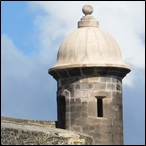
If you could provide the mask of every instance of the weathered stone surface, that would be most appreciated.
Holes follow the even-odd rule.
[[[78,106],[77,104],[76,108],[76,112],[82,111],[82,106]]]
[[[117,84],[116,85],[116,90],[122,92],[122,88],[121,85]]]
[[[117,83],[121,84],[122,83],[121,79],[113,78],[112,77],[112,81],[113,83]]]
[[[115,84],[107,84],[107,90],[115,90]]]
[[[96,144],[122,144],[124,143],[120,140],[123,139],[123,133],[122,135],[123,128],[121,128],[117,130],[119,134],[120,138],[118,138],[119,140],[112,142],[112,138],[113,136],[116,132],[117,131],[113,129],[113,125],[117,126],[116,123],[121,127],[122,127],[122,101],[121,80],[114,77],[93,76],[88,75],[88,77],[86,74],[86,78],[81,76],[82,77],[74,77],[79,80],[83,80],[83,81],[71,83],[68,77],[68,84],[71,84],[70,88],[64,85],[60,85],[61,88],[70,92],[68,95],[72,95],[69,103],[69,96],[66,100],[66,111],[70,116],[66,116],[66,129],[73,129],[74,131],[86,133],[87,134],[93,136],[94,139]],[[98,107],[97,99],[102,98],[102,106],[100,110]],[[102,111],[103,115],[100,118],[98,113],[101,109]],[[60,121],[61,124],[65,121]],[[71,110],[69,108],[70,106]]]
[[[45,126],[45,125],[52,128],[55,128],[55,121],[49,121],[35,120],[22,119],[7,117],[3,117],[2,115],[1,120],[1,122],[8,123],[12,123],[24,125],[27,124],[28,125],[32,125]]]
[[[95,101],[90,101],[88,105],[88,112],[89,116],[95,116],[96,118],[97,114],[97,105]]]
[[[75,102],[77,105],[81,105],[81,99],[79,98],[78,97],[75,101]]]
[[[73,104],[71,107],[71,112],[75,112],[76,110],[75,106]]]
[[[101,77],[100,81],[101,79],[101,82],[106,82],[111,83],[111,78],[109,77]]]
[[[91,84],[92,82],[95,83],[100,81],[100,77],[92,77],[88,79]]]
[[[106,84],[104,83],[98,83],[96,84],[95,85],[95,90],[105,90],[106,88]]]
[[[79,96],[80,98],[85,97],[83,98],[87,97],[88,92],[87,91],[82,89],[83,90],[79,90],[75,91],[74,96],[78,98]]]
[[[87,112],[82,112],[82,118],[87,118],[88,116]]]
[[[79,133],[73,132],[66,130],[61,129],[51,128],[43,123],[39,125],[33,124],[31,120],[31,124],[32,125],[28,124],[28,119],[27,122],[24,120],[20,120],[14,119],[8,122],[8,120],[2,121],[1,126],[1,144],[4,145],[91,145],[95,142],[93,142],[93,138],[87,135]],[[35,121],[35,123],[40,123],[37,121]],[[24,123],[21,121],[25,121],[25,123]],[[18,122],[15,121],[20,121]]]

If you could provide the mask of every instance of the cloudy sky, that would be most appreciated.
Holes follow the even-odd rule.
[[[123,84],[124,130],[124,138],[125,144],[144,144],[145,140],[145,81],[145,32],[144,28],[145,24],[145,3],[142,1],[124,2],[126,1],[98,1],[81,1],[73,2],[75,1],[50,2],[34,1],[30,2],[22,1],[14,2],[6,1],[1,1],[1,15],[2,17],[1,32],[1,86],[2,116],[6,116],[18,118],[45,120],[57,120],[56,94],[57,88],[55,79],[48,74],[48,69],[55,64],[57,52],[61,43],[68,34],[76,29],[77,29],[77,22],[83,17],[82,8],[84,4],[91,4],[94,8],[93,16],[99,21],[99,26],[103,29],[111,34],[117,41],[121,49],[123,60],[131,67],[132,71],[124,79]]]

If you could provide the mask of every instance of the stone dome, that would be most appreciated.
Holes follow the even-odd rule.
[[[105,31],[100,28],[99,27],[99,22],[90,14],[94,11],[93,10],[92,6],[88,5],[85,5],[82,10],[85,15],[81,19],[78,23],[78,27],[79,28],[74,31],[68,36],[65,39],[61,45],[58,52],[56,64],[48,71],[50,72],[55,70],[71,68],[84,67],[112,67],[123,68],[130,71],[130,69],[122,60],[120,49],[117,43],[112,36]]]

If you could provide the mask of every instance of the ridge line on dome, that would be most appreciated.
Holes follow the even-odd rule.
[[[122,56],[121,50],[120,47],[117,42],[114,38],[114,37],[109,34],[108,32],[104,31],[105,34],[110,38],[112,38],[113,44],[116,45],[117,48],[119,48],[120,58],[121,56],[121,61],[123,61]]]
[[[72,42],[72,37],[73,39],[75,35],[76,37],[76,35],[78,32],[79,31],[74,31],[76,32],[69,34],[72,36],[70,37],[69,38],[66,44],[65,43],[65,47],[66,53],[68,49],[67,48],[69,47],[67,47],[70,42]],[[68,55],[69,54],[65,55],[68,56]],[[67,57],[66,57],[67,59],[69,58]],[[71,59],[70,56],[69,59]],[[72,59],[71,62],[73,61]],[[75,49],[74,48],[74,50],[75,50]],[[74,55],[75,57],[75,54]]]
[[[76,42],[76,44],[74,46],[74,57],[76,57],[76,52],[75,54],[76,50],[76,48],[75,50],[77,43],[77,37],[76,38],[75,36]],[[79,31],[77,31],[76,35],[77,33],[77,36],[79,35]]]
[[[87,64],[89,59],[87,50],[88,46],[87,47],[88,41],[87,43],[88,39],[88,34],[89,28],[85,28],[87,29],[86,32],[86,47],[85,45],[86,49],[85,47],[86,51],[85,57],[86,55],[85,59],[86,57],[86,62]]]
[[[107,45],[108,45],[110,56],[110,60],[112,57],[111,52],[111,48],[108,41],[107,40],[106,35],[103,33],[106,31],[101,31],[99,28],[100,33],[102,34],[105,39]]]
[[[98,54],[99,58],[99,62],[102,62],[100,60],[100,56],[101,52],[99,46],[99,39],[97,34],[96,33],[95,28],[94,31],[93,30],[95,37],[97,46],[98,52],[100,52],[99,56]],[[102,58],[102,55],[101,56]]]

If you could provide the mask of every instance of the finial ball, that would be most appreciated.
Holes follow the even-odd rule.
[[[92,14],[93,10],[93,7],[90,5],[84,5],[82,9],[82,10],[85,15],[89,15]]]

